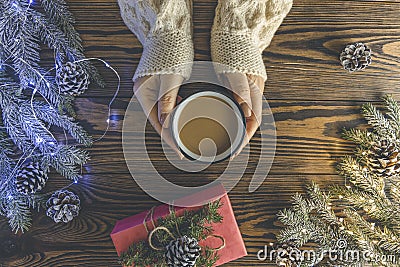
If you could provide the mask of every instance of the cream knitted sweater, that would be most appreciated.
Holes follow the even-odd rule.
[[[185,78],[189,78],[193,59],[192,24],[191,18],[192,10],[192,0],[119,0],[122,18],[131,31],[135,34],[143,46],[143,53],[137,69],[133,78],[134,82],[138,77],[157,74],[180,74]],[[212,30],[211,45],[212,61],[222,64],[216,70],[220,72],[237,72],[258,75],[266,79],[266,72],[262,57],[262,52],[270,43],[274,34],[292,6],[292,0],[219,0]]]

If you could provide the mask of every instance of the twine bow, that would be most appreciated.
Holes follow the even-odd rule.
[[[158,231],[165,231],[173,240],[177,239],[172,233],[169,229],[163,226],[158,226],[158,228],[155,224],[154,217],[154,211],[155,207],[153,207],[147,214],[144,219],[143,224],[144,225],[147,232],[149,234],[148,239],[149,246],[153,249],[157,251],[161,251],[165,249],[165,247],[156,247],[153,243],[153,235]],[[224,237],[219,235],[211,234],[213,235],[209,235],[204,239],[207,239],[213,237],[220,239],[223,243],[218,247],[210,250],[214,251],[218,251],[226,247],[226,241]],[[153,231],[149,231],[149,229],[147,225],[147,220],[150,216],[150,221],[153,227]],[[170,205],[169,207],[170,215],[174,214],[174,210],[172,206]],[[178,225],[175,222],[176,229],[179,235],[182,236],[180,233]]]

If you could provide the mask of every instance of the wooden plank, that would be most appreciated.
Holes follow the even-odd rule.
[[[260,139],[257,135],[252,141],[252,154],[246,171],[238,185],[230,194],[235,213],[249,252],[249,256],[229,264],[229,266],[277,266],[273,263],[257,261],[256,252],[274,239],[280,228],[275,216],[278,211],[289,206],[291,197],[295,192],[303,192],[307,181],[314,180],[325,188],[330,184],[344,184],[344,179],[336,174],[335,165],[341,156],[351,153],[354,145],[339,138],[342,127],[354,127],[363,123],[358,106],[366,101],[375,101],[386,92],[391,92],[400,100],[400,93],[396,90],[400,83],[399,19],[400,1],[328,0],[296,0],[292,10],[264,55],[269,77],[265,94],[269,101],[275,118],[278,138],[276,156],[272,169],[260,189],[252,194],[248,194],[248,186],[256,166]],[[117,1],[93,0],[84,1],[69,0],[68,3],[77,19],[77,27],[82,36],[88,56],[102,58],[110,62],[120,73],[122,81],[120,96],[114,104],[111,113],[110,132],[90,149],[92,160],[85,166],[83,180],[70,188],[79,194],[82,202],[82,213],[77,219],[67,225],[55,224],[44,213],[34,214],[34,225],[29,232],[19,237],[22,248],[19,254],[7,259],[0,259],[0,266],[54,267],[59,266],[119,266],[109,234],[117,220],[150,208],[158,203],[145,194],[133,180],[126,166],[122,149],[121,132],[125,111],[132,92],[131,77],[141,56],[141,45],[121,21]],[[103,67],[99,67],[107,83],[106,89],[92,88],[76,101],[79,119],[95,138],[101,135],[106,125],[107,111],[106,106],[116,88],[116,79],[113,73]],[[147,143],[153,164],[166,178],[181,185],[192,186],[205,184],[214,179],[225,169],[227,162],[216,164],[202,172],[189,175],[170,166],[161,153],[159,137],[148,125]],[[194,0],[194,39],[196,60],[210,60],[209,41],[216,0]],[[345,44],[354,41],[362,41],[368,43],[374,51],[374,64],[364,72],[350,75],[341,70],[338,64],[338,54]],[[51,182],[45,189],[59,188],[68,184],[66,180],[53,174]],[[199,90],[211,89],[209,85],[200,84],[195,86],[186,86],[181,93],[185,96]],[[5,218],[0,218],[0,241],[9,229]],[[134,146],[138,144],[135,136],[131,141]]]
[[[248,186],[256,163],[251,161],[248,169],[239,184],[230,194],[237,219],[246,242],[250,255],[228,266],[253,266],[258,263],[256,256],[257,251],[273,240],[274,236],[279,230],[276,224],[276,214],[279,210],[289,206],[291,196],[296,192],[302,192],[307,181],[315,180],[325,188],[330,184],[343,184],[343,179],[334,173],[334,165],[338,158],[351,151],[352,146],[338,137],[342,126],[354,126],[362,122],[357,114],[360,103],[348,102],[316,101],[312,102],[280,101],[269,101],[277,123],[278,147],[276,160],[270,173],[260,189],[253,194],[248,194]],[[73,185],[71,189],[82,198],[82,215],[68,225],[56,225],[42,213],[35,215],[32,230],[20,238],[26,248],[20,253],[25,257],[15,257],[5,264],[12,266],[51,266],[57,262],[74,265],[89,264],[86,266],[117,266],[115,253],[109,235],[116,220],[148,209],[157,203],[143,192],[132,179],[125,165],[121,145],[121,130],[123,118],[128,99],[118,99],[112,111],[114,118],[111,123],[111,132],[91,149],[92,160],[85,166],[85,175],[78,185]],[[168,179],[181,185],[192,186],[205,184],[213,180],[223,171],[225,164],[215,165],[204,172],[189,174],[174,169],[160,156],[159,141],[155,133],[149,127],[150,135],[148,140],[153,161],[159,171]],[[105,98],[77,99],[78,118],[86,119],[82,122],[91,132],[99,134],[104,127],[104,117],[108,100]],[[47,190],[68,185],[66,179],[56,178],[48,185]],[[0,229],[9,229],[4,218]]]
[[[320,1],[303,0],[295,2],[290,14],[285,20],[269,48],[263,54],[269,77],[266,90],[268,98],[279,99],[356,100],[361,94],[365,100],[375,100],[382,92],[398,94],[397,89],[400,85],[399,65],[400,59],[399,41],[400,24],[398,18],[400,2],[350,1]],[[120,17],[117,2],[91,0],[84,3],[74,0],[69,1],[71,8],[77,19],[77,27],[82,35],[88,56],[100,57],[106,59],[120,72],[123,83],[121,96],[132,96],[132,84],[130,80],[141,56],[141,45],[125,26]],[[196,60],[210,60],[209,44],[210,32],[216,1],[194,1],[194,33]],[[338,57],[341,50],[346,44],[355,41],[361,41],[370,45],[374,53],[372,66],[366,71],[355,74],[348,74],[339,66]],[[88,96],[102,96],[112,94],[113,85],[104,89],[92,88]],[[115,82],[115,78],[111,72],[104,72],[105,81]]]
[[[109,234],[116,221],[123,218],[149,209],[158,203],[142,192],[132,180],[127,180],[124,175],[97,174],[99,175],[86,175],[80,184],[74,185],[71,189],[80,196],[82,204],[81,215],[69,224],[55,224],[42,213],[34,215],[34,225],[30,231],[20,237],[19,241],[23,248],[19,257],[12,257],[4,262],[5,266],[97,266],[117,266],[116,252],[114,250]],[[271,176],[259,190],[252,194],[248,193],[246,182],[241,182],[230,194],[232,203],[239,226],[245,240],[249,253],[248,257],[229,264],[229,266],[254,266],[257,262],[256,253],[271,241],[280,229],[276,222],[276,214],[279,210],[289,207],[291,197],[294,193],[303,191],[304,185],[308,180],[314,180],[322,184],[323,189],[327,186],[326,181],[333,183],[341,183],[342,179],[337,176],[312,176],[294,175],[290,177],[285,176]],[[6,221],[1,220],[0,229],[7,229]],[[292,186],[287,190],[288,177]],[[277,190],[283,194],[276,195]],[[194,183],[189,181],[188,185]]]
[[[343,140],[340,135],[343,127],[356,127],[365,123],[360,116],[360,105],[364,102],[328,101],[321,101],[305,102],[273,100],[269,102],[276,122],[277,142],[276,157],[271,170],[273,174],[299,173],[320,174],[330,174],[334,172],[336,162],[339,157],[351,153],[354,145]],[[125,112],[129,99],[118,99],[113,106],[109,132],[102,140],[89,149],[92,159],[87,166],[88,171],[95,173],[111,172],[128,174],[122,150],[122,127]],[[106,125],[107,104],[108,98],[93,98],[91,99],[80,99],[76,102],[78,118],[82,120],[84,126],[93,134],[95,139],[102,135]],[[173,176],[178,172],[167,161],[163,155],[159,137],[149,124],[146,129],[147,135],[146,141],[151,159],[157,169],[167,175]],[[253,151],[250,158],[247,172],[251,174],[257,166],[261,139],[257,134],[251,143]],[[228,163],[223,162],[211,166],[206,171],[212,174],[221,173]],[[128,141],[134,147],[140,143],[140,134],[135,134]],[[138,154],[135,159],[139,170],[143,155]],[[205,174],[203,173],[193,174],[196,178]],[[138,116],[143,113],[138,107]],[[181,173],[182,179],[186,173]]]

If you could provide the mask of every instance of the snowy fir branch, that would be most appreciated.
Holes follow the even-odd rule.
[[[385,112],[379,110],[371,104],[367,104],[362,107],[362,112],[367,122],[371,127],[366,130],[354,129],[346,129],[342,137],[357,144],[353,155],[344,156],[338,165],[338,173],[346,180],[345,185],[333,185],[323,193],[317,184],[313,183],[306,188],[306,195],[295,194],[292,207],[279,212],[277,217],[285,226],[277,237],[279,243],[290,243],[299,248],[310,246],[314,249],[317,256],[322,250],[338,252],[337,241],[342,240],[346,245],[339,250],[342,256],[356,252],[364,253],[363,257],[344,258],[336,257],[334,261],[326,255],[317,261],[311,261],[303,258],[300,266],[358,266],[363,266],[367,264],[374,266],[399,266],[400,262],[392,261],[400,258],[400,141],[400,106],[389,94],[383,97]]]
[[[47,172],[50,178],[56,172],[75,182],[81,177],[81,166],[89,160],[89,156],[86,150],[79,148],[78,144],[89,147],[93,141],[89,135],[75,119],[72,104],[74,97],[62,91],[55,78],[56,70],[67,63],[78,61],[77,65],[81,66],[90,79],[102,82],[101,78],[96,69],[85,59],[80,37],[74,27],[74,19],[64,0],[43,0],[39,1],[25,0],[2,0],[0,4],[0,215],[7,217],[11,228],[14,232],[27,231],[32,224],[31,217],[32,210],[37,210],[44,207],[48,196],[51,192],[41,193],[42,186],[24,191],[19,186],[26,186],[17,178],[27,165],[37,167],[41,170],[33,173],[44,175],[42,183],[47,182]],[[54,65],[56,69],[48,69],[42,65],[41,50],[46,45],[54,54]],[[32,161],[38,165],[29,165]]]

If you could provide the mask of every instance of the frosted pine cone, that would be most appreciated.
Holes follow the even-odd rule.
[[[386,140],[383,140],[373,145],[369,152],[368,159],[369,167],[376,175],[389,177],[400,173],[400,164],[399,151],[396,145]]]
[[[364,69],[369,65],[370,65],[372,61],[371,57],[372,51],[365,44],[361,43],[354,43],[356,44],[351,44],[347,45],[340,55],[340,60],[341,64],[344,68],[350,72],[358,71]]]
[[[33,194],[42,189],[45,185],[48,179],[46,171],[42,169],[39,163],[30,161],[23,166],[16,174],[16,187],[19,192],[26,195],[29,194]]]
[[[66,223],[70,221],[79,214],[80,206],[80,202],[79,197],[72,192],[67,190],[59,190],[52,194],[52,195],[48,200],[46,204],[47,210],[47,216],[51,217],[56,223],[62,222]]]
[[[188,236],[184,236],[170,242],[166,247],[166,251],[165,255],[167,264],[170,267],[191,267],[195,266],[196,262],[200,255],[201,248],[198,243],[197,239],[186,237]]]
[[[85,92],[88,87],[90,82],[88,75],[83,68],[79,65],[68,61],[65,65],[61,66],[57,69],[56,76],[56,82],[60,90],[60,92],[66,95],[76,96],[81,94]]]

